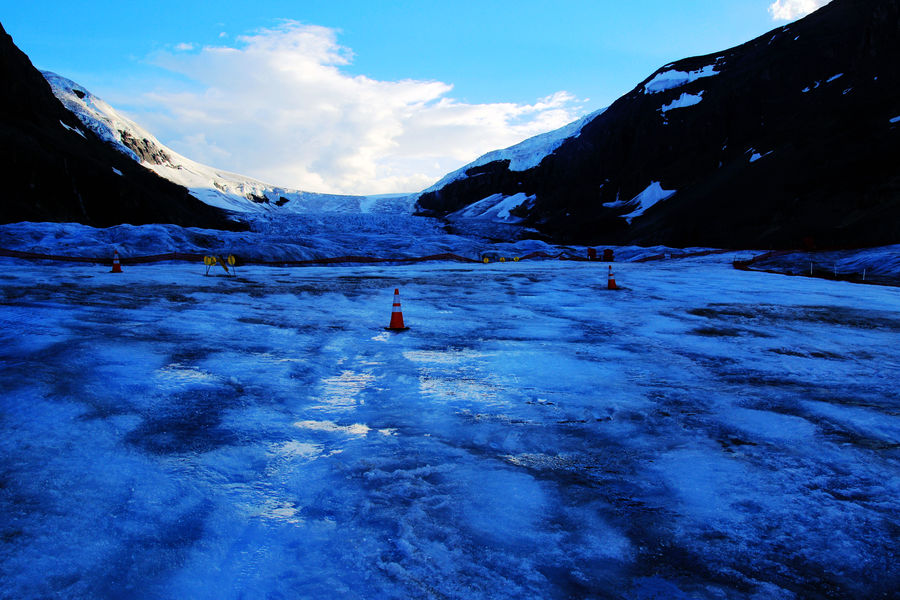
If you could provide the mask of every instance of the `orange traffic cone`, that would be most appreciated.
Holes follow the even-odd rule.
[[[410,329],[404,326],[404,324],[399,295],[399,289],[395,289],[390,325],[384,329],[391,331],[404,331]]]
[[[608,290],[615,290],[619,289],[617,285],[613,274],[611,265],[609,266],[608,281]]]
[[[123,272],[121,268],[120,263],[119,256],[117,250],[115,250],[114,253],[112,268],[111,273],[121,273]]]

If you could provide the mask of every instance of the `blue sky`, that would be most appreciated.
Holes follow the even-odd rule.
[[[4,2],[2,24],[36,66],[73,79],[120,109],[176,150],[197,160],[287,186],[346,193],[375,193],[418,189],[486,151],[514,143],[607,105],[665,63],[689,56],[716,52],[748,40],[824,4],[826,0],[657,0],[481,1],[259,0],[255,2],[135,2],[34,0],[27,2]],[[360,115],[333,117],[327,107],[333,93],[333,107]],[[303,145],[283,138],[286,129],[307,140]],[[363,139],[361,150],[353,148],[353,138]],[[295,163],[283,159],[286,152],[296,157]]]

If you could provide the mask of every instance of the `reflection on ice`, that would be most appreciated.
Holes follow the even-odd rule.
[[[444,351],[404,351],[404,357],[414,363],[419,364],[419,390],[425,398],[442,401],[473,401],[483,403],[497,402],[502,387],[499,376],[493,373],[485,373],[485,361],[491,354],[470,350],[451,349]]]
[[[323,408],[341,410],[351,409],[357,405],[359,393],[372,383],[376,379],[371,373],[359,373],[349,370],[345,370],[339,376],[323,379],[324,390],[321,398],[324,404],[313,408]]]
[[[456,378],[451,374],[447,374],[437,377],[431,372],[419,376],[419,389],[424,397],[444,401],[452,399],[485,402],[491,402],[496,401],[498,388],[473,379]]]
[[[364,424],[357,423],[347,426],[341,426],[331,421],[321,421],[306,420],[295,422],[293,425],[298,428],[316,431],[320,431],[342,433],[349,435],[362,437],[368,434],[371,428]]]
[[[523,453],[516,455],[508,455],[504,457],[511,464],[522,467],[540,469],[557,470],[561,471],[576,468],[580,461],[572,457],[560,455],[554,456],[536,453]]]
[[[275,521],[281,521],[286,523],[297,524],[304,522],[299,513],[299,509],[290,502],[284,501],[268,500],[259,510],[257,516]]]
[[[322,446],[317,444],[308,443],[293,440],[282,443],[273,445],[269,453],[278,457],[296,459],[313,459],[322,454]]]
[[[167,390],[171,390],[185,386],[216,383],[219,379],[216,375],[201,370],[195,366],[190,366],[179,363],[171,363],[161,369],[157,370],[154,376],[157,381],[159,386]]]
[[[487,356],[486,353],[471,350],[455,349],[448,349],[439,351],[427,351],[423,350],[415,351],[409,351],[402,353],[405,358],[415,363],[437,364],[452,365],[459,364],[465,361],[469,361]]]

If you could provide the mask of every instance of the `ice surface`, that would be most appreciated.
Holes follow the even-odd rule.
[[[284,215],[272,219],[262,216],[251,219],[253,232],[228,232],[163,225],[130,226],[124,225],[101,229],[75,224],[21,223],[0,225],[0,248],[38,253],[74,256],[107,257],[117,248],[122,257],[155,255],[168,253],[233,254],[245,260],[305,260],[353,255],[385,258],[405,258],[452,252],[476,258],[481,252],[491,249],[515,255],[549,250],[551,245],[534,240],[498,245],[447,234],[438,220],[395,214],[326,214]]]
[[[895,289],[733,270],[729,255],[613,265],[621,292],[606,291],[606,264],[545,262],[294,269],[244,266],[237,278],[205,277],[202,263],[129,266],[114,276],[107,267],[0,260],[0,590],[8,598],[859,598],[891,597],[900,585],[896,533],[900,527],[900,403],[897,396],[900,293]],[[387,333],[394,287],[400,288],[408,333]],[[617,249],[617,256],[639,256],[638,250]]]
[[[538,252],[554,256],[560,255],[586,257],[586,246],[559,246],[535,239],[518,239],[521,229],[519,225],[497,224],[476,219],[460,220],[456,224],[488,222],[491,240],[448,234],[441,220],[398,214],[326,214],[281,215],[276,218],[258,216],[251,220],[253,230],[249,232],[232,232],[179,227],[170,225],[117,226],[103,229],[68,223],[35,223],[25,222],[0,225],[0,248],[49,255],[109,258],[115,249],[124,257],[149,256],[171,253],[214,254],[233,254],[241,259],[267,261],[305,260],[349,256],[363,256],[390,259],[413,258],[451,252],[477,260],[485,251],[510,258]],[[622,260],[636,260],[673,251],[663,246],[630,246],[617,248],[616,255]],[[507,228],[513,230],[509,242],[498,242]],[[683,249],[690,252],[704,248]]]
[[[720,73],[715,70],[716,65],[708,65],[700,69],[687,72],[675,70],[664,71],[658,74],[644,86],[644,94],[652,94],[680,87],[701,78],[718,75]]]

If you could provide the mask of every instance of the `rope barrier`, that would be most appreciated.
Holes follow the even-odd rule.
[[[409,264],[436,261],[450,261],[466,263],[479,263],[479,260],[450,253],[442,253],[420,257],[385,258],[352,255],[317,259],[271,261],[253,260],[239,260],[237,265],[284,266],[309,266],[348,263],[371,264]],[[765,253],[745,261],[733,261],[732,266],[738,270],[849,281],[855,283],[896,287],[900,287],[897,283],[859,279],[856,274],[796,273],[787,271],[754,267],[756,263],[775,257],[786,255],[796,251],[780,250]],[[111,265],[113,261],[112,257],[94,257],[58,255],[12,250],[0,248],[0,257],[8,257],[26,260],[40,260]],[[195,253],[174,252],[153,255],[126,257],[120,257],[121,264],[130,265],[169,261],[203,262],[204,255]],[[520,257],[519,260],[549,259],[553,260],[584,261],[589,259],[563,254],[554,255],[538,251]],[[732,250],[712,250],[692,253],[669,255],[672,259],[704,256],[732,252]],[[665,254],[640,258],[633,261],[639,263],[665,259]]]
[[[755,264],[769,259],[794,253],[799,251],[787,250],[781,250],[768,252],[744,261],[732,261],[732,267],[742,271],[784,275],[789,276],[844,281],[852,283],[891,287],[900,287],[900,284],[890,281],[879,281],[868,278],[863,275],[861,279],[859,273],[837,273],[836,270],[820,269],[808,272],[804,269],[798,272],[786,269],[782,270],[754,267]]]
[[[94,257],[53,255],[4,249],[0,248],[0,256],[17,258],[29,260],[48,260],[66,262],[94,263],[99,264],[112,265],[113,257]],[[120,257],[120,264],[135,264],[157,262],[173,260],[180,261],[202,261],[204,255],[191,253],[167,253],[163,254],[131,257]]]
[[[480,263],[480,260],[451,253],[441,253],[420,257],[404,257],[390,258],[350,255],[326,258],[295,260],[268,260],[240,259],[238,264],[269,266],[301,266],[352,263],[370,264],[381,263],[415,263],[435,261],[452,261],[466,263]],[[92,263],[107,265],[112,264],[112,257],[91,257],[54,255],[4,249],[0,248],[0,256],[32,260],[50,260],[54,261]],[[204,254],[174,252],[161,254],[142,256],[120,257],[121,264],[129,265],[168,261],[203,262]],[[563,253],[551,254],[541,251],[535,251],[520,257],[519,261],[541,259],[588,262],[589,258]],[[683,258],[728,252],[730,250],[713,250],[675,255],[671,258]],[[645,262],[666,257],[661,254],[635,260],[634,262]]]
[[[442,253],[418,257],[409,257],[387,258],[351,255],[336,257],[299,260],[281,260],[269,261],[248,259],[240,260],[240,264],[250,264],[266,266],[290,266],[323,265],[345,263],[362,263],[366,264],[381,263],[415,263],[433,261],[451,261],[477,264],[478,260],[451,253]],[[5,249],[0,248],[0,256],[16,258],[27,260],[45,260],[67,262],[91,263],[107,265],[112,264],[112,257],[94,257],[55,255]],[[153,255],[125,257],[120,257],[121,264],[128,265],[168,261],[203,262],[204,254],[175,252]]]
[[[112,257],[104,259],[98,259],[90,257],[86,257],[50,255],[4,249],[0,249],[0,256],[4,256],[29,260],[50,260],[68,262],[80,262],[91,263],[112,264]]]
[[[710,250],[688,253],[670,254],[661,254],[653,255],[634,260],[633,262],[640,263],[659,260],[688,258],[699,257],[732,252],[734,250],[726,249],[718,249],[716,250]]]

